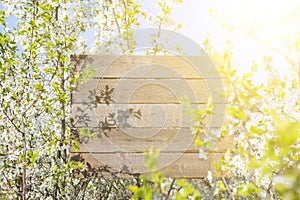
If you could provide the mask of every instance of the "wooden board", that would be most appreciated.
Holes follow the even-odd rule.
[[[155,80],[143,79],[89,79],[86,83],[78,85],[73,94],[73,103],[91,102],[95,101],[94,96],[107,88],[114,89],[112,99],[117,103],[166,103],[179,103],[179,100],[183,97],[188,97],[192,103],[206,104],[209,97],[213,99],[214,103],[224,103],[224,92],[220,86],[216,85],[212,88],[208,88],[208,85],[213,85],[218,80],[214,79],[209,79],[205,80],[201,79],[186,80],[176,79],[159,79]]]
[[[108,176],[113,173],[137,174],[150,172],[145,167],[145,151],[151,148],[160,149],[161,153],[158,160],[160,170],[166,175],[172,177],[182,177],[197,178],[206,176],[209,169],[213,171],[212,164],[222,156],[225,151],[231,147],[231,138],[227,137],[220,140],[216,138],[212,139],[212,145],[207,160],[200,160],[198,156],[199,148],[193,144],[194,138],[189,127],[194,126],[195,122],[186,113],[186,109],[180,102],[181,97],[186,97],[190,100],[192,107],[201,110],[205,109],[207,101],[210,97],[214,104],[213,114],[206,118],[202,123],[213,133],[218,135],[224,121],[226,104],[224,96],[223,85],[226,81],[220,77],[212,62],[207,56],[193,57],[165,56],[129,56],[101,55],[97,56],[82,56],[82,60],[77,67],[81,72],[88,68],[97,71],[86,83],[79,83],[72,94],[72,109],[73,129],[79,136],[81,142],[79,152],[71,151],[73,158],[85,162],[89,171],[88,176],[91,176],[90,172],[97,176]],[[202,135],[198,136],[205,141],[210,136]],[[83,135],[78,134],[82,131]],[[97,172],[93,171],[97,168]]]
[[[89,167],[88,166],[87,172],[94,172],[87,175],[90,176],[94,176],[94,173],[97,173],[97,176],[102,176],[107,177],[111,176],[111,170],[116,169],[120,170],[112,172],[115,174],[121,173],[133,175],[146,174],[146,175],[150,173],[149,169],[146,168],[143,163],[145,163],[145,155],[142,153],[93,153],[74,153],[74,156],[79,157],[87,162]],[[209,170],[216,174],[218,173],[214,169],[214,165],[223,155],[223,153],[211,153],[206,160],[201,160],[197,153],[161,153],[158,159],[159,166],[158,170],[162,172],[164,176],[176,178],[193,178],[206,177]],[[110,165],[106,167],[102,167],[107,165],[108,162]],[[103,169],[105,170],[98,170]]]
[[[211,79],[223,77],[217,72],[214,64],[208,56],[186,56],[182,57],[178,56],[131,56],[107,55],[95,55],[91,56],[84,57],[82,67],[89,66],[89,68],[96,71],[95,77],[99,77],[118,78],[122,77],[147,78],[163,78],[167,79],[182,78],[187,79],[192,78]]]
[[[98,129],[91,129],[91,132],[95,134],[100,134],[97,139],[89,140],[85,140],[81,145],[81,149],[77,152],[84,153],[99,153],[138,152],[142,153],[148,150],[152,147],[155,149],[159,149],[163,152],[172,152],[176,153],[181,152],[193,152],[195,153],[199,151],[199,147],[197,147],[193,142],[195,136],[191,134],[191,130],[189,128],[167,129],[145,128],[143,130],[131,128],[119,129],[114,128],[105,134],[104,134]],[[227,150],[230,146],[231,137],[227,137],[220,141],[216,140],[212,145],[211,151],[215,152],[223,152]],[[220,130],[216,128],[211,130],[214,134]],[[200,135],[201,139],[205,139],[204,135]]]
[[[74,120],[74,124],[78,127],[99,127],[101,123],[107,121],[110,126],[108,127],[130,127],[139,128],[148,127],[159,128],[168,127],[166,128],[175,127],[189,127],[193,126],[195,122],[191,119],[190,115],[187,114],[186,109],[182,104],[116,104],[104,105],[106,104],[98,104],[90,110],[90,107],[94,105],[88,104],[73,104],[72,109],[72,116]],[[214,104],[213,114],[208,116],[204,121],[208,127],[221,127],[223,123],[224,117],[224,109],[226,105],[222,104]],[[205,104],[193,104],[193,108],[203,109],[207,108]],[[140,112],[140,116],[135,116],[129,113],[131,109],[136,112]]]

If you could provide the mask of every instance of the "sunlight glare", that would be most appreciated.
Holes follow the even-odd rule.
[[[295,21],[295,13],[299,13],[300,1],[288,0],[289,1],[273,0],[231,0],[219,1],[213,0],[209,2],[212,9],[212,15],[216,20],[230,31],[234,37],[232,37],[232,43],[238,56],[240,69],[237,69],[241,72],[248,71],[252,60],[255,60],[261,63],[260,67],[263,67],[263,58],[265,55],[273,57],[273,66],[279,73],[282,79],[285,76],[291,76],[290,64],[287,60],[285,56],[291,54],[291,48],[287,42],[286,38],[290,39],[295,33],[299,33],[300,30],[299,21]],[[265,74],[263,69],[260,69],[260,74],[258,78],[260,83],[264,82]],[[245,70],[245,64],[247,64],[247,70]]]

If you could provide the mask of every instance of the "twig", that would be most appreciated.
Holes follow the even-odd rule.
[[[230,190],[229,186],[228,185],[226,180],[222,174],[221,178],[224,184],[226,189],[230,196],[232,200],[235,200],[235,198]],[[216,153],[214,153],[214,155],[218,163],[220,163],[220,161],[218,157],[217,158]]]
[[[176,179],[174,178],[172,181],[169,189],[166,197],[166,200],[169,199],[171,192],[173,189],[173,187],[175,183]]]

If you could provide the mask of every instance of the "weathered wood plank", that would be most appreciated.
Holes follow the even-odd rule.
[[[112,98],[115,103],[179,103],[179,99],[185,96],[189,98],[191,103],[206,103],[210,95],[215,103],[225,103],[222,85],[216,84],[214,79],[202,80],[198,79],[194,80],[148,80],[144,79],[136,80],[120,79],[116,80],[110,79],[89,79],[86,83],[78,85],[77,89],[73,93],[73,103],[94,102],[96,95],[100,95],[101,91],[105,91],[106,88],[110,89],[114,88],[111,94]],[[209,84],[211,87],[207,88]]]
[[[221,78],[214,65],[214,64],[208,56],[183,56],[185,57],[177,56],[133,56],[101,55],[91,55],[93,56],[88,56],[84,59],[81,67],[89,66],[90,69],[96,70],[95,77],[104,77],[117,78],[126,77],[151,78],[217,78]]]
[[[127,128],[125,129],[112,129],[105,134],[104,134],[98,129],[92,129],[91,133],[98,135],[98,138],[96,139],[85,140],[85,138],[81,138],[84,142],[80,145],[80,150],[77,152],[86,153],[88,152],[93,153],[105,153],[132,152],[143,152],[150,149],[152,147],[156,149],[161,149],[162,152],[199,152],[199,147],[194,146],[194,135],[192,135],[191,130],[187,128],[175,129],[161,129],[149,128],[141,129]],[[222,138],[219,142],[217,139],[212,140],[212,145],[210,150],[214,152],[224,152],[232,146],[232,140],[230,136]],[[220,129],[211,129],[212,132],[216,134],[218,133]],[[208,136],[201,135],[201,139],[204,140]]]
[[[215,173],[214,166],[213,168],[214,163],[218,161],[225,153],[215,153],[209,154],[207,160],[202,160],[198,158],[198,153],[161,153],[158,159],[159,166],[158,169],[160,171],[167,177],[180,178],[196,178],[203,177],[207,176],[209,170]],[[88,164],[94,168],[102,167],[105,165],[112,167],[114,171],[135,174],[141,173],[146,174],[150,172],[145,166],[145,153],[110,153],[98,154],[82,153],[78,155],[80,155]],[[99,172],[98,176],[101,176],[101,173],[103,173],[105,177],[110,176],[105,171]]]
[[[90,104],[72,104],[72,117],[74,120],[74,125],[77,127],[97,127],[101,126],[108,127],[120,127],[137,128],[150,127],[154,128],[173,127],[191,127],[195,122],[191,120],[191,116],[186,114],[185,107],[181,104],[132,104],[128,105],[124,104],[113,104],[109,105],[101,104],[97,104],[97,107]],[[209,127],[222,127],[224,119],[226,104],[215,104],[214,107],[213,114],[207,117],[203,122]],[[206,107],[206,104],[194,104],[193,107],[203,111]]]
[[[161,154],[158,159],[160,169],[166,176],[186,178],[197,178],[206,176],[208,170],[213,170],[212,165],[232,144],[231,136],[224,138],[215,144],[207,160],[199,160],[198,155],[198,149],[193,144],[193,136],[189,128],[194,122],[190,120],[190,116],[185,115],[184,106],[180,104],[179,99],[186,96],[195,108],[204,109],[210,96],[215,106],[214,114],[204,121],[205,125],[215,132],[223,125],[226,103],[224,99],[223,85],[226,79],[221,79],[213,63],[208,56],[194,56],[190,57],[170,56],[143,56],[93,55],[84,57],[79,69],[84,70],[88,66],[96,71],[94,77],[83,84],[78,84],[77,90],[72,93],[72,116],[76,130],[86,126],[93,133],[97,135],[97,139],[89,139],[81,135],[80,153],[72,151],[70,155],[80,155],[90,164],[86,166],[91,169],[105,166],[114,167],[116,172],[141,173],[150,172],[144,167],[145,161],[144,151],[152,147],[161,149]],[[101,173],[106,173],[102,169]],[[109,176],[108,172],[105,176]]]

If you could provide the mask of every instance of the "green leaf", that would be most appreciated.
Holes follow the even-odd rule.
[[[237,116],[238,119],[244,121],[246,118],[246,114],[242,111],[238,111]]]
[[[228,115],[232,116],[233,117],[236,115],[237,111],[238,110],[234,107],[228,107],[227,110]]]
[[[129,188],[133,193],[139,193],[140,189],[136,186],[130,185]]]
[[[146,154],[146,162],[145,166],[153,171],[157,170],[158,168],[158,160],[157,160],[160,154],[160,149],[155,150],[152,148],[150,148],[148,152]]]
[[[262,129],[257,127],[251,126],[250,131],[251,133],[258,134],[260,135],[265,133],[266,131]]]

